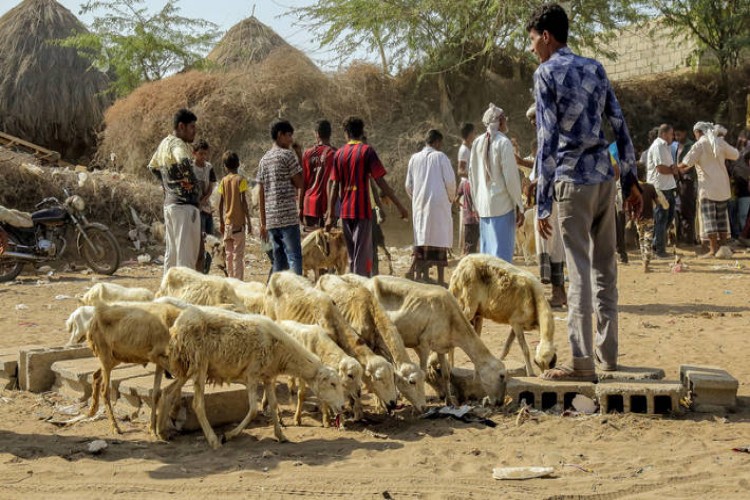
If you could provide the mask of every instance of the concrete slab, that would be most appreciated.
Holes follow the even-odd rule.
[[[508,380],[506,395],[512,397],[515,404],[520,404],[522,400],[539,410],[547,410],[559,405],[564,409],[569,408],[575,396],[579,394],[594,399],[596,392],[595,384],[588,382],[563,381],[547,380],[535,377],[516,377]]]
[[[629,381],[605,380],[596,385],[596,395],[600,405],[601,413],[618,412],[626,412],[650,414],[666,414],[679,412],[681,407],[679,403],[685,392],[681,383],[677,381],[651,380]]]
[[[55,381],[51,389],[81,401],[85,401],[91,396],[93,380],[93,373],[101,368],[99,360],[95,357],[71,360],[59,361],[54,363],[51,368],[55,375]],[[120,364],[113,369],[111,376],[111,381],[121,371],[137,365],[127,364]],[[112,396],[113,400],[117,398],[117,394],[113,392]],[[142,369],[140,375],[146,374]],[[116,386],[112,386],[116,391]]]
[[[599,380],[660,380],[664,378],[665,374],[664,370],[660,368],[638,367],[630,367],[620,365],[616,371],[602,371],[597,369],[596,373]]]
[[[680,377],[683,384],[689,393],[693,404],[693,410],[700,412],[707,412],[711,413],[721,409],[734,407],[737,403],[736,397],[739,384],[737,380],[727,372],[719,367],[710,366],[680,365]]]
[[[44,392],[50,390],[55,380],[55,374],[51,369],[52,364],[59,361],[92,357],[91,349],[87,346],[72,346],[70,347],[52,347],[21,349],[19,355],[18,379],[20,389],[32,392]]]
[[[24,346],[0,349],[0,388],[5,389],[18,389],[18,376],[19,356],[21,349],[32,349],[42,347],[40,346],[31,345],[29,346]]]

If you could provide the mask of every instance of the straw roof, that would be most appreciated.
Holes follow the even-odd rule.
[[[0,18],[0,130],[60,152],[65,158],[74,159],[91,151],[96,142],[96,133],[102,124],[103,112],[112,100],[104,94],[110,81],[106,75],[90,67],[90,62],[79,56],[75,49],[56,46],[49,42],[67,37],[76,32],[85,31],[85,27],[71,12],[54,0],[24,0]]]
[[[271,53],[281,50],[295,54],[297,62],[301,60],[310,65],[315,66],[303,53],[289,44],[272,29],[261,22],[256,17],[252,16],[238,23],[229,30],[207,57],[212,62],[221,69],[229,69],[242,70],[267,59]]]

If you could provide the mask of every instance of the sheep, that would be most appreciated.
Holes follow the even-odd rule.
[[[189,378],[194,380],[193,408],[209,444],[214,450],[222,446],[205,414],[204,392],[206,383],[242,382],[246,385],[249,402],[249,412],[238,426],[223,437],[228,440],[240,434],[257,413],[257,384],[262,381],[269,401],[275,436],[281,442],[286,441],[279,422],[274,380],[281,373],[302,379],[334,413],[339,414],[344,403],[343,385],[338,374],[286,333],[270,319],[260,315],[242,314],[211,307],[189,307],[179,317],[170,331],[171,337],[168,348],[170,372],[177,378],[166,390],[158,409],[159,418],[157,426],[160,437],[165,435],[169,406]]]
[[[66,321],[66,328],[70,336],[67,346],[70,346],[84,342],[90,326],[95,310],[94,306],[80,306],[72,313]]]
[[[442,368],[441,372],[446,404],[456,404],[450,389],[449,378],[450,369],[445,354],[454,347],[460,347],[475,365],[477,375],[487,395],[486,400],[491,404],[502,403],[505,395],[506,378],[504,363],[495,358],[476,333],[464,315],[455,299],[448,291],[439,286],[413,282],[402,278],[387,276],[378,276],[367,281],[367,286],[392,320],[403,340],[405,346],[414,349],[419,357],[421,370],[426,371],[428,358],[431,351],[437,352]]]
[[[111,283],[96,283],[80,298],[79,302],[83,305],[87,305],[92,306],[99,302],[151,302],[154,298],[154,293],[148,289],[142,288],[130,288]]]
[[[228,275],[226,264],[226,249],[223,241],[215,236],[210,234],[206,234],[204,244],[204,249],[211,257],[211,262],[217,266],[224,274],[226,278]]]
[[[317,324],[325,329],[328,334],[348,355],[352,356],[361,363],[365,371],[363,379],[369,390],[375,394],[388,412],[395,408],[397,401],[394,367],[382,357],[374,353],[364,340],[360,338],[346,321],[329,296],[313,287],[307,279],[289,272],[273,274],[268,286],[265,305],[265,313],[274,320],[293,320],[308,324]],[[357,400],[354,406],[354,419],[358,420],[362,418],[361,402]]]
[[[484,396],[484,390],[476,376],[473,370],[462,368],[452,367],[449,376],[452,393],[459,404],[463,404],[469,401],[482,399]],[[441,397],[444,397],[442,383],[441,385],[442,375],[438,357],[433,351],[428,358],[428,367],[426,377],[427,381]]]
[[[477,334],[481,333],[483,317],[499,323],[511,325],[511,331],[503,349],[500,359],[505,359],[513,339],[517,339],[523,352],[528,377],[534,374],[528,346],[523,331],[539,328],[541,340],[537,348],[534,360],[538,367],[543,371],[555,366],[557,357],[554,342],[554,320],[551,308],[545,297],[542,285],[533,275],[498,258],[489,255],[473,254],[463,258],[452,275],[449,286],[450,292],[454,295],[464,314],[474,325]]]
[[[423,412],[426,407],[426,402],[424,389],[425,373],[410,359],[402,340],[395,326],[377,301],[356,275],[345,275],[341,277],[326,274],[317,282],[317,288],[327,293],[359,336],[372,346],[374,351],[392,362],[396,369],[395,378],[397,388],[413,405],[416,411]]]
[[[358,361],[344,352],[328,335],[323,328],[317,325],[306,325],[293,321],[284,320],[277,323],[283,330],[320,358],[323,363],[336,369],[343,382],[345,395],[354,401],[360,399],[363,368]],[[294,417],[296,425],[301,425],[301,413],[304,400],[305,386],[303,381],[298,387],[298,402]],[[322,405],[323,420],[323,427],[329,427],[329,410],[326,405]]]
[[[227,280],[234,289],[235,292],[242,302],[249,313],[259,314],[263,314],[266,289],[264,284],[257,282],[246,282],[233,278],[227,278]]]
[[[161,285],[156,295],[157,297],[171,296],[195,305],[214,306],[229,304],[236,306],[239,312],[245,311],[244,303],[236,294],[233,287],[226,279],[217,276],[205,275],[192,269],[184,267],[174,267],[169,269],[162,279]]]
[[[516,229],[516,253],[520,253],[523,257],[525,265],[532,265],[536,260],[536,250],[535,231],[534,226],[535,222],[534,215],[534,208],[530,208],[524,212],[524,224]]]
[[[112,432],[117,434],[121,433],[114,416],[110,398],[110,377],[112,369],[120,363],[154,363],[156,367],[152,397],[155,406],[158,401],[162,374],[169,364],[166,351],[169,340],[169,328],[183,310],[170,304],[163,304],[151,302],[126,302],[110,304],[99,302],[96,306],[87,337],[88,342],[93,352],[99,359],[102,367],[93,374],[92,401],[88,417],[92,417],[98,412],[100,392],[104,398],[106,411],[110,421]],[[157,414],[152,410],[149,430],[154,433]]]
[[[335,268],[338,274],[344,274],[348,266],[348,257],[347,248],[342,231],[333,231],[327,232],[323,229],[319,229],[309,234],[302,242],[303,275],[307,275],[308,271],[312,270],[314,274],[314,280],[317,281],[320,276],[320,269],[326,269]]]

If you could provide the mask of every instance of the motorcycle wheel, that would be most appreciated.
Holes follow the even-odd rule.
[[[89,244],[83,236],[79,234],[78,241],[78,250],[80,255],[84,260],[89,268],[98,274],[111,275],[115,273],[119,267],[121,259],[121,250],[115,238],[109,229],[104,226],[97,224],[93,224],[83,228],[87,235],[93,246]]]
[[[12,281],[19,275],[23,268],[24,262],[16,260],[6,259],[0,258],[0,282],[7,282]],[[4,233],[4,241],[0,242],[6,251],[8,248],[15,248],[18,244],[16,238],[9,234]]]

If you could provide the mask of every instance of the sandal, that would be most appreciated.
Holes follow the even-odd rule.
[[[581,370],[577,370],[570,366],[566,365],[564,365],[546,370],[540,377],[545,380],[566,381],[589,382],[595,382],[597,377],[594,369]]]

